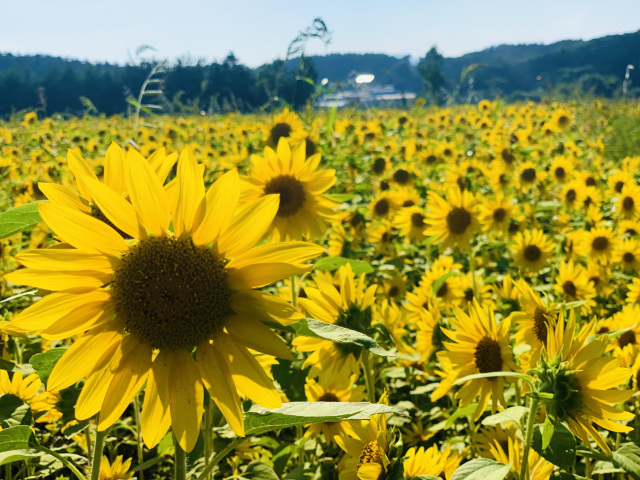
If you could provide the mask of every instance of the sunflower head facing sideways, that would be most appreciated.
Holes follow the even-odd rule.
[[[103,432],[117,420],[146,382],[141,421],[143,440],[150,449],[157,444],[171,426],[179,445],[186,451],[192,450],[199,435],[205,387],[235,432],[244,435],[241,402],[238,390],[253,401],[267,407],[278,407],[282,400],[262,367],[248,349],[276,356],[291,357],[285,343],[261,322],[272,321],[290,324],[303,316],[291,305],[258,289],[280,279],[310,271],[307,261],[322,253],[322,247],[301,242],[256,245],[268,230],[279,209],[279,196],[270,194],[239,210],[240,181],[236,170],[228,171],[205,192],[202,172],[189,148],[185,148],[179,158],[174,188],[166,190],[146,159],[133,156],[124,169],[122,181],[128,198],[96,179],[90,167],[79,157],[69,166],[96,208],[130,240],[104,222],[57,201],[39,204],[39,214],[61,242],[53,248],[24,251],[16,257],[24,267],[4,277],[10,282],[53,291],[15,317],[11,328],[38,334],[50,340],[79,336],[57,363],[48,380],[48,391],[58,391],[87,378],[75,409],[79,421],[99,414],[98,429]],[[64,198],[74,198],[75,192],[68,188]]]
[[[323,194],[336,182],[335,170],[318,170],[321,158],[319,153],[306,158],[304,141],[292,150],[286,140],[280,139],[276,151],[266,146],[263,157],[253,156],[249,177],[243,177],[242,201],[247,206],[273,194],[279,194],[280,200],[277,212],[267,231],[270,239],[274,241],[282,241],[310,239],[322,236],[334,215],[333,208],[337,204]]]

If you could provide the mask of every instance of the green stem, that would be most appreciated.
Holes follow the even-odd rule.
[[[87,448],[88,458],[93,458],[93,448],[91,434],[91,430],[90,425],[88,425],[85,430],[86,439],[87,443]]]
[[[297,308],[297,295],[296,282],[296,278],[297,277],[294,276],[290,277],[291,295],[291,302],[293,306]]]
[[[76,477],[80,480],[86,480],[85,476],[84,476],[76,466],[67,459],[56,452],[49,449],[43,446],[34,444],[30,447],[43,452],[50,455],[61,461],[67,468],[73,472]],[[100,467],[100,459],[98,462],[97,474],[94,479],[98,479],[99,475]],[[92,468],[92,475],[91,479],[94,480],[93,473],[93,466]]]
[[[173,438],[174,440],[175,456],[174,454],[175,470],[175,480],[186,480],[186,452],[182,449],[174,434]]]
[[[529,478],[528,457],[532,442],[534,426],[539,402],[538,398],[531,396],[530,407],[525,434],[525,441],[523,453],[522,465],[520,475],[520,480],[528,480]]]
[[[474,299],[476,297],[477,291],[475,273],[475,257],[476,257],[474,249],[470,248],[469,249],[469,270],[471,274],[472,280],[472,287],[474,295]]]
[[[210,460],[208,464],[197,478],[196,480],[204,480],[218,463],[230,453],[238,444],[244,440],[244,437],[236,437],[233,441],[226,446],[223,450],[216,454],[214,458]]]
[[[138,465],[144,464],[143,451],[142,433],[141,430],[140,405],[139,394],[134,395],[134,421],[136,425],[137,458]],[[138,472],[138,480],[144,480],[144,473],[142,470]]]
[[[100,468],[105,441],[108,431],[108,429],[102,432],[98,431],[96,426],[96,433],[92,460],[91,475],[90,480],[99,480]],[[98,425],[98,419],[96,419],[96,425]]]
[[[9,464],[5,464],[5,476],[7,480],[12,480],[11,466],[10,462]]]
[[[372,365],[370,353],[368,350],[363,350],[362,357],[363,368],[365,372],[365,381],[368,397],[369,403],[376,403],[375,380],[372,370]]]
[[[204,452],[204,462],[205,470],[208,466],[208,463],[213,454],[213,430],[212,426],[214,409],[216,408],[213,398],[209,397],[209,402],[205,410],[205,414],[203,424]],[[209,474],[205,480],[209,480],[212,478]]]

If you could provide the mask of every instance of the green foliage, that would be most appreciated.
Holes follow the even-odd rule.
[[[0,214],[0,238],[5,238],[20,232],[28,230],[35,226],[42,220],[38,212],[38,204],[41,202],[33,202],[6,211]]]
[[[508,475],[511,468],[511,464],[505,465],[492,459],[481,458],[477,458],[465,463],[458,468],[451,477],[451,480],[502,480]]]
[[[66,348],[54,348],[46,352],[33,355],[30,359],[30,363],[44,384],[46,382],[57,362],[67,350]]]
[[[549,444],[546,448],[542,448],[544,431],[542,433],[540,428],[534,428],[533,437],[532,448],[539,454],[552,463],[564,469],[569,469],[573,467],[576,459],[576,439],[564,424],[559,422],[555,426],[552,436],[549,440]]]

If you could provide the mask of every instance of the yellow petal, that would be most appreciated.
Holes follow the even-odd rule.
[[[227,334],[220,334],[214,341],[214,348],[218,348],[218,350],[228,363],[234,383],[241,392],[256,403],[268,408],[277,408],[281,406],[282,402],[272,382],[269,378],[260,364],[246,348],[232,340]]]
[[[91,195],[85,184],[85,178],[92,178],[97,180],[97,177],[95,173],[78,152],[70,148],[68,151],[67,159],[69,167],[75,177],[78,188],[82,196],[88,201],[92,201]]]
[[[76,403],[75,413],[77,419],[81,421],[90,418],[99,412],[112,379],[114,375],[114,371],[110,366],[119,364],[122,355],[121,342],[118,341],[105,351],[96,364],[92,372],[88,377]]]
[[[104,184],[116,193],[120,194],[124,192],[126,187],[125,176],[126,172],[125,165],[125,152],[114,142],[112,142],[106,152],[104,163]]]
[[[135,208],[118,193],[97,180],[87,179],[86,186],[91,192],[94,202],[105,216],[118,228],[129,235],[132,238],[140,239],[146,234],[138,221]]]
[[[150,449],[157,445],[165,435],[171,425],[169,389],[170,387],[169,375],[170,371],[169,356],[162,350],[154,361],[148,378],[142,410],[141,421],[141,427],[143,439],[146,446]]]
[[[91,208],[86,200],[69,188],[61,185],[50,183],[39,182],[38,186],[45,196],[52,202],[61,206],[73,209],[90,214],[91,212]]]
[[[56,340],[68,338],[84,332],[91,328],[111,322],[115,314],[115,306],[111,303],[107,304],[95,302],[84,305],[76,309],[65,316],[46,329],[42,331],[41,336],[48,340]],[[114,327],[118,324],[113,324]]]
[[[20,285],[27,285],[47,290],[55,291],[85,287],[100,287],[111,281],[113,274],[112,272],[106,273],[95,271],[59,271],[59,272],[48,270],[26,269],[20,269],[4,276],[6,281]]]
[[[238,292],[231,297],[230,304],[231,308],[240,315],[249,316],[261,321],[274,321],[283,325],[289,325],[303,319],[304,315],[294,307],[280,298],[262,291],[246,290]]]
[[[57,391],[68,387],[78,382],[92,371],[102,354],[118,341],[122,333],[110,326],[100,326],[91,330],[74,342],[64,355],[57,362],[47,382],[47,389],[51,391]]]
[[[234,289],[259,288],[268,285],[276,281],[311,271],[314,265],[299,266],[282,263],[261,263],[250,265],[237,269],[226,267],[228,273],[229,283]]]
[[[227,421],[230,427],[237,435],[242,436],[245,434],[242,408],[241,401],[227,364],[216,348],[207,341],[198,345],[197,350],[197,363],[203,381],[212,398],[220,410]]]
[[[68,249],[57,248],[55,249],[47,249],[29,250],[21,252],[16,255],[16,259],[25,267],[39,270],[66,271],[81,271],[85,270],[102,272],[103,273],[111,273],[119,266],[120,261],[117,257],[98,253],[84,251],[70,248]]]
[[[257,242],[263,238],[277,212],[279,204],[279,195],[266,195],[253,204],[238,212],[227,229],[221,233],[217,246],[217,251],[225,258],[233,257],[245,251],[254,246]]]
[[[189,147],[188,146],[183,149],[178,162],[177,180],[178,182],[178,194],[177,203],[174,209],[174,231],[177,237],[184,238],[194,231],[194,220],[197,225],[200,219],[196,218],[196,214],[204,197],[204,184],[202,174],[199,169],[198,164]]]
[[[294,265],[298,267],[307,268],[306,262],[320,255],[325,251],[324,247],[312,243],[297,241],[292,242],[274,243],[269,243],[252,248],[234,258],[227,266],[227,268],[240,268],[262,263],[285,263]]]
[[[194,448],[200,432],[200,427],[203,411],[203,387],[199,371],[190,353],[183,349],[172,352],[170,362],[170,404],[171,422],[174,434],[180,446],[185,452],[189,452]]]
[[[225,231],[232,219],[238,204],[239,194],[239,178],[236,168],[226,173],[221,177],[208,189],[203,203],[204,207],[203,217],[198,224],[192,236],[193,243],[197,246],[202,246],[210,244],[219,236],[221,231]]]
[[[106,254],[118,255],[128,250],[128,246],[122,237],[113,229],[101,221],[78,211],[48,203],[40,203],[37,209],[47,225],[64,241],[77,248],[94,252],[98,251]]]
[[[164,236],[169,228],[170,218],[170,211],[167,197],[164,188],[146,160],[140,160],[135,156],[127,157],[128,164],[127,183],[127,189],[129,193],[133,204],[141,222],[152,235],[158,237]]]
[[[122,354],[121,360],[116,367],[106,395],[100,411],[98,430],[103,431],[119,419],[123,412],[131,402],[146,380],[152,363],[152,350],[150,346],[140,343],[134,335],[124,337],[121,344]]]
[[[383,477],[383,468],[380,464],[376,463],[366,463],[357,468],[357,475],[360,480],[376,480]]]
[[[110,293],[103,289],[81,288],[63,292],[51,293],[17,315],[11,323],[11,325],[22,330],[36,333],[46,329],[60,319],[65,317],[74,310],[88,303],[107,303],[110,299]]]
[[[286,343],[276,334],[254,317],[250,316],[232,315],[225,324],[225,328],[235,341],[252,349],[270,355],[277,357],[291,360],[295,359],[291,353]]]

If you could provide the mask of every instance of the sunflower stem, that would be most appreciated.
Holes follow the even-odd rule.
[[[139,393],[134,396],[134,420],[136,427],[137,458],[138,464],[139,466],[144,462],[143,453],[142,433],[141,430],[140,406]],[[144,480],[144,471],[140,470],[138,473],[138,480]]]
[[[291,295],[291,302],[293,306],[297,308],[297,293],[296,282],[296,278],[297,277],[294,276],[290,277]]]
[[[203,424],[204,452],[204,464],[206,469],[213,454],[213,430],[212,426],[214,413],[216,406],[212,398],[209,396],[209,402],[205,410],[205,414]],[[210,474],[205,477],[205,480],[209,480],[212,478]]]
[[[72,471],[73,474],[80,480],[86,480],[85,476],[80,471],[70,460],[64,457],[56,452],[49,449],[40,445],[31,445],[31,447],[35,449],[48,454],[59,460],[65,467]],[[101,458],[101,454],[98,463],[97,474],[95,478],[99,478]],[[92,468],[91,479],[93,480],[93,466]]]
[[[475,299],[477,292],[476,282],[475,271],[475,259],[476,255],[474,249],[470,248],[469,249],[469,270],[471,274],[472,280],[472,286],[474,297]]]
[[[178,441],[173,434],[175,452],[174,456],[175,470],[175,480],[186,480],[186,465],[187,461],[186,457],[186,453],[180,446]]]
[[[365,372],[365,383],[367,391],[368,399],[370,403],[376,403],[375,380],[372,369],[373,367],[371,360],[370,354],[368,350],[364,350],[362,354],[362,358],[363,368]]]
[[[539,402],[538,398],[531,396],[530,399],[530,407],[525,434],[525,440],[520,476],[520,480],[529,480],[529,474],[528,457],[532,442],[534,426]]]
[[[240,443],[244,440],[244,437],[236,437],[233,441],[228,444],[224,449],[216,454],[214,458],[210,460],[196,480],[204,480],[211,472],[216,465],[223,459]]]
[[[99,480],[100,469],[105,441],[108,432],[108,428],[102,432],[98,430],[98,417],[96,420],[96,433],[93,451],[91,474],[90,480]]]
[[[89,425],[85,430],[86,437],[87,447],[88,458],[93,458],[93,448],[91,434],[91,429]]]

